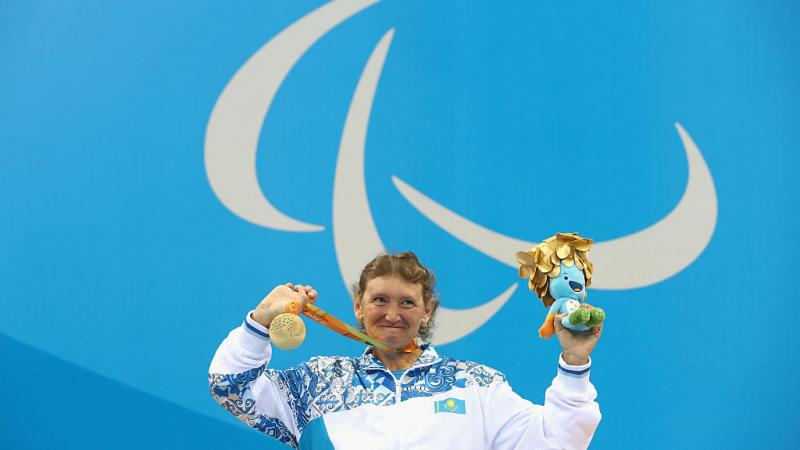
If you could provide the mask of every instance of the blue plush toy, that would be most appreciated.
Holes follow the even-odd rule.
[[[517,252],[517,260],[520,264],[520,277],[528,279],[530,290],[535,292],[549,310],[546,318],[539,330],[539,335],[544,338],[550,338],[555,331],[554,322],[557,314],[568,314],[562,320],[562,325],[570,330],[583,331],[600,325],[605,318],[605,314],[602,309],[590,306],[586,302],[587,296],[586,289],[591,283],[593,267],[587,255],[593,243],[591,239],[579,237],[577,233],[559,233],[538,244],[533,250]]]

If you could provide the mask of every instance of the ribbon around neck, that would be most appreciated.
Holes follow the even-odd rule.
[[[409,353],[414,351],[419,348],[416,337],[406,348],[395,348],[376,340],[359,330],[343,322],[327,312],[320,308],[311,304],[307,304],[301,312],[305,316],[326,327],[346,337],[362,343],[373,346],[376,349],[383,351],[389,351]]]

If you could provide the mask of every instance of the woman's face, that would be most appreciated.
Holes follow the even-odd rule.
[[[374,278],[368,282],[365,290],[361,298],[356,300],[354,304],[354,311],[357,318],[362,321],[369,336],[392,347],[403,348],[409,344],[418,334],[421,325],[425,324],[430,320],[431,308],[424,304],[421,284],[409,284],[402,279],[392,276]]]

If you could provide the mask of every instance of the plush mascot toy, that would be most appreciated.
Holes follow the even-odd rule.
[[[520,265],[519,274],[521,278],[527,278],[529,287],[542,301],[545,307],[550,307],[546,318],[539,331],[540,337],[549,338],[555,333],[554,319],[557,314],[568,314],[562,320],[563,326],[574,331],[584,331],[600,325],[605,318],[605,314],[602,309],[590,306],[587,302],[586,288],[591,284],[593,266],[587,255],[593,244],[593,240],[581,237],[576,233],[559,233],[546,239],[531,250],[516,252],[516,258]]]

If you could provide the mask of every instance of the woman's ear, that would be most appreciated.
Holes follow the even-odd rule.
[[[358,294],[354,294],[353,300],[354,308],[354,314],[357,320],[359,321],[363,320],[363,315],[361,307],[361,303],[358,297]]]
[[[425,312],[421,321],[423,324],[427,325],[430,320],[432,316],[433,311],[437,303],[438,303],[437,300],[431,299],[432,300],[428,301],[426,306],[425,307]]]

